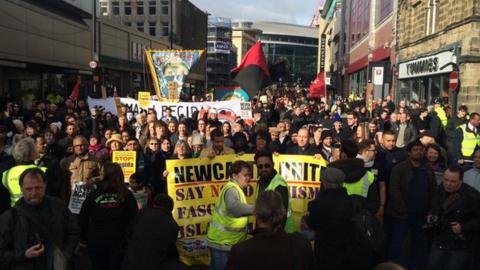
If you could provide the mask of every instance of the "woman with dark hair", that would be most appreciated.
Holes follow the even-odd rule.
[[[247,136],[242,132],[238,132],[233,135],[232,140],[233,148],[236,154],[243,154],[249,152],[248,149],[248,143]]]
[[[114,254],[123,238],[130,223],[136,215],[138,210],[135,198],[126,186],[123,171],[119,164],[115,163],[107,163],[104,167],[104,172],[103,179],[93,191],[86,198],[82,206],[79,217],[79,222],[81,230],[81,241],[86,244],[91,261],[93,270],[100,270],[111,269],[114,262]]]
[[[263,151],[269,151],[269,149],[268,147],[270,143],[271,137],[267,130],[260,130],[256,133],[255,140],[255,147],[254,152],[257,153]]]
[[[171,143],[169,139],[165,137],[163,137],[163,138],[159,140],[160,144],[160,150],[166,158],[172,155],[172,147]],[[148,145],[146,145],[146,148],[148,148]]]
[[[309,242],[298,233],[288,234],[284,231],[283,226],[287,214],[280,195],[274,191],[264,191],[258,197],[255,204],[255,214],[257,225],[255,236],[248,240],[238,243],[231,249],[229,258],[225,269],[232,270],[239,270],[246,269],[250,270],[261,269],[313,269],[313,253]]]
[[[435,174],[436,180],[437,180],[437,184],[440,184],[443,177],[443,173],[445,172],[446,168],[446,162],[441,153],[441,148],[436,144],[431,144],[426,147],[425,155],[427,162],[427,166],[431,168]]]

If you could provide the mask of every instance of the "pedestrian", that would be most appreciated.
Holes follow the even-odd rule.
[[[423,227],[426,221],[427,215],[432,209],[436,187],[436,183],[434,174],[427,166],[425,162],[425,149],[419,140],[407,145],[408,159],[400,163],[393,168],[388,189],[389,193],[389,202],[387,206],[387,213],[393,218],[392,223],[392,230],[388,253],[389,259],[395,262],[403,264],[410,269],[420,267],[426,258],[427,239]],[[409,230],[411,234],[410,241],[411,256],[407,263],[402,260],[402,247]]]
[[[470,118],[468,123],[460,125],[455,131],[452,142],[452,157],[451,164],[456,164],[461,165],[464,171],[471,168],[473,163],[472,157],[474,153],[478,148],[480,141],[480,132],[479,128],[480,122],[480,115],[475,112],[470,114]]]
[[[250,174],[251,168],[249,164],[244,161],[240,160],[233,163],[231,169],[232,178],[223,188],[218,198],[213,216],[208,228],[207,236],[208,246],[210,250],[210,256],[211,260],[210,265],[210,270],[222,270],[225,268],[228,258],[232,246],[246,239],[247,233],[247,228],[248,216],[252,215],[255,206],[247,204],[247,202],[244,190],[249,184],[251,178]]]
[[[473,164],[473,168],[465,172],[463,178],[463,182],[468,185],[469,185],[475,189],[480,192],[480,150],[476,150],[474,154],[473,159],[474,163]]]
[[[278,192],[272,190],[268,190],[261,193],[258,197],[255,204],[255,215],[257,223],[256,231],[254,237],[248,240],[238,243],[232,247],[225,270],[253,270],[268,269],[289,270],[297,269],[314,270],[313,257],[313,253],[309,242],[298,233],[292,234],[287,234],[283,228],[283,224],[287,216],[282,198]]]
[[[320,177],[321,183],[321,191],[316,199],[315,199],[308,204],[308,215],[306,221],[309,228],[315,231],[314,251],[315,257],[315,269],[354,269],[353,252],[355,248],[353,245],[354,233],[352,218],[353,211],[352,204],[346,190],[343,186],[345,175],[341,170],[334,168],[323,169]]]
[[[448,168],[443,175],[443,180],[437,192],[435,202],[432,210],[432,214],[429,218],[427,226],[431,227],[433,234],[433,243],[431,248],[428,266],[428,270],[459,270],[478,269],[479,255],[480,209],[480,193],[470,186],[463,183],[462,178],[462,169],[457,165]],[[476,264],[472,265],[475,258]]]
[[[92,190],[86,198],[82,206],[79,216],[79,222],[81,230],[81,242],[86,245],[91,262],[93,270],[99,270],[112,269],[113,262],[115,253],[126,233],[128,227],[138,211],[137,204],[134,196],[127,188],[124,183],[124,177],[122,169],[117,163],[109,163],[104,165],[104,175],[101,181],[97,183],[96,188]]]
[[[19,177],[18,182],[21,189],[22,195],[14,207],[0,216],[0,263],[1,269],[21,270],[26,269],[67,269],[78,243],[80,232],[76,220],[63,202],[59,199],[46,195],[47,182],[45,174],[41,169],[32,167],[23,171]]]

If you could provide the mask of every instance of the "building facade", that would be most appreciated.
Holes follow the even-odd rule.
[[[148,48],[167,49],[171,46],[167,39],[155,37],[109,20],[99,19],[96,23],[96,51],[98,56],[97,67],[92,70],[88,63],[93,60],[91,14],[83,10],[62,1],[41,1],[5,0],[0,4],[0,34],[2,38],[0,45],[0,95],[9,100],[19,100],[25,97],[40,100],[53,93],[64,97],[69,96],[77,80],[80,80],[81,98],[88,96],[99,97],[104,87],[108,95],[112,95],[115,89],[119,95],[133,95],[139,90],[152,90],[150,75],[145,64],[144,50]],[[200,79],[199,88],[204,88],[205,69],[188,77]],[[174,44],[174,49],[182,49],[180,45]],[[195,88],[195,82],[191,82],[189,87]]]
[[[279,79],[283,82],[297,83],[304,85],[309,85],[315,78],[317,73],[318,41],[318,32],[317,28],[298,25],[270,22],[254,22],[253,27],[261,30],[262,34],[258,36],[263,45],[263,50],[269,66],[285,61],[287,73],[284,77]]]
[[[462,104],[466,104],[471,112],[480,110],[480,77],[478,73],[480,66],[480,0],[442,1],[429,0],[421,1],[405,0],[399,2],[397,26],[398,80],[397,99],[414,100],[424,101],[429,104],[437,97],[443,98],[444,102],[456,107]],[[449,88],[449,73],[456,68],[459,72],[460,86],[458,90],[453,93]]]
[[[250,48],[257,42],[257,38],[262,32],[261,30],[253,28],[253,23],[245,21],[237,21],[232,23],[232,44],[237,50],[237,64],[240,64],[243,58]]]
[[[237,49],[232,44],[232,24],[231,19],[219,17],[211,17],[208,19],[207,64],[208,87],[210,88],[220,86],[233,86],[230,75],[230,70],[237,66]]]
[[[343,0],[341,6],[343,11],[341,21],[344,30],[339,33],[344,33],[344,40],[341,40],[345,47],[345,51],[340,62],[343,65],[340,77],[343,89],[342,94],[345,96],[355,95],[361,97],[366,97],[369,101],[383,97],[390,94],[394,88],[394,71],[396,62],[394,46],[395,42],[394,39],[396,8],[396,0],[363,0],[353,1]]]

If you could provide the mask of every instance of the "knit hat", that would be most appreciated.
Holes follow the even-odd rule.
[[[323,130],[321,136],[321,140],[323,140],[328,137],[332,137],[333,139],[333,135],[332,132],[329,130]]]
[[[344,173],[339,169],[335,168],[328,168],[321,170],[320,180],[328,184],[340,186],[344,181],[346,177]]]

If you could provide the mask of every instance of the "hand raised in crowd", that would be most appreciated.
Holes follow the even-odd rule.
[[[163,173],[163,177],[167,178],[169,174],[169,171],[165,170]]]
[[[35,244],[37,245],[32,246],[25,251],[25,254],[24,254],[27,259],[31,259],[36,258],[40,256],[44,253],[45,249],[44,245],[40,244]]]

